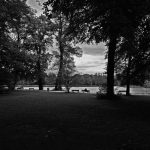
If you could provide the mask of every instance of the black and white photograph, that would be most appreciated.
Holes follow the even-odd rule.
[[[150,150],[150,0],[0,0],[0,150]]]

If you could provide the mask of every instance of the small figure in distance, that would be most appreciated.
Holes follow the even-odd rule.
[[[89,91],[85,88],[84,91],[87,92]]]
[[[85,88],[85,89],[81,91],[83,92],[88,92],[86,93],[91,92]]]

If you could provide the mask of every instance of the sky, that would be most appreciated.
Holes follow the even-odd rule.
[[[89,45],[85,44],[80,45],[80,46],[82,49],[83,53],[82,57],[79,58],[75,57],[75,61],[76,69],[78,72],[78,73],[85,74],[89,74],[102,73],[106,71],[106,61],[105,57],[106,47],[104,43],[100,43],[98,44],[93,44]],[[39,1],[42,3],[43,2],[47,0],[28,0],[27,0],[27,4],[31,7],[37,10],[37,15],[38,15],[42,14],[43,10],[42,11],[42,6],[39,6]]]

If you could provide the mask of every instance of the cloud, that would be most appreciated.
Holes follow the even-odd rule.
[[[27,0],[27,5],[31,6],[34,10],[35,8],[37,12],[37,16],[41,15],[42,14],[43,14],[42,6],[43,7],[42,5],[44,1],[45,2],[47,0]]]
[[[83,49],[83,54],[96,55],[105,55],[106,50],[107,48],[104,43],[99,43],[101,44],[91,44],[89,45],[85,44],[81,45],[82,51]]]
[[[106,62],[107,60],[105,58],[105,53],[107,49],[107,46],[106,48],[105,43],[102,43],[98,44],[89,44],[91,45],[83,44],[79,46],[82,48],[83,52],[83,56],[80,58],[75,57],[75,63],[77,70],[81,73],[87,73],[92,74],[105,72],[106,70]]]
[[[104,55],[93,55],[85,54],[80,58],[75,57],[75,63],[77,70],[81,73],[85,73],[94,74],[100,72],[105,72],[106,65],[104,64],[106,64],[106,60],[104,59]]]

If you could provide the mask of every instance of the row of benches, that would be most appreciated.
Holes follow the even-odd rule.
[[[90,93],[90,90],[85,89],[81,91],[84,93]],[[71,91],[73,92],[78,92],[79,94],[79,90],[74,89],[74,90]],[[24,88],[18,87],[17,90],[22,90]],[[29,90],[34,90],[34,88],[29,88]],[[49,91],[49,88],[46,90]]]
[[[21,87],[19,87],[15,89],[19,90],[23,90],[23,88]],[[34,88],[29,88],[29,90],[34,90]]]

